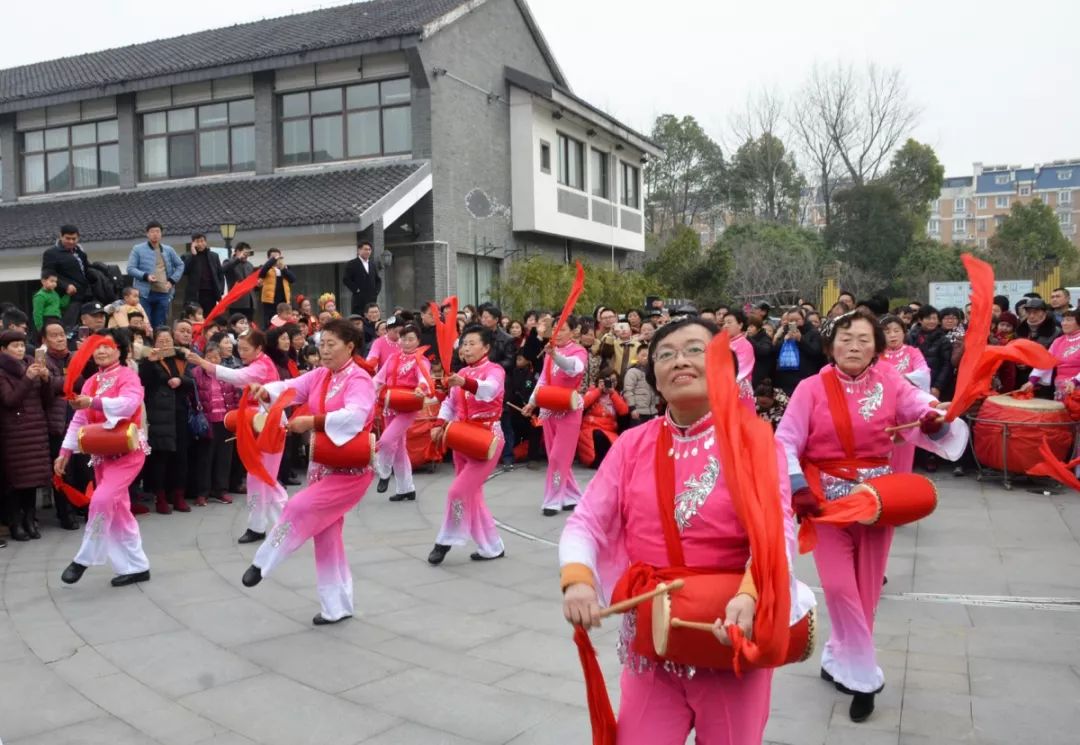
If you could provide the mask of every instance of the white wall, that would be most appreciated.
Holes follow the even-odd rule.
[[[625,230],[619,227],[619,219],[611,226],[592,220],[592,201],[601,199],[592,195],[592,185],[595,174],[591,173],[590,150],[595,148],[609,154],[609,203],[617,215],[622,210],[628,210],[640,216],[642,152],[622,142],[623,150],[616,150],[616,140],[595,123],[589,125],[567,111],[561,119],[553,119],[551,103],[511,85],[511,151],[513,230],[518,231],[532,231],[636,251],[645,251],[644,233]],[[583,192],[558,184],[558,135],[559,131],[584,143],[585,171],[585,188]],[[639,169],[639,209],[635,210],[621,205],[621,160]],[[589,220],[559,212],[557,208],[558,189],[569,190],[587,198],[590,204]],[[551,172],[546,174],[540,170],[540,148],[541,140],[551,145]],[[590,137],[586,131],[591,127],[597,133]]]

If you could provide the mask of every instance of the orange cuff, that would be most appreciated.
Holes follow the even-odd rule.
[[[314,422],[314,431],[320,433],[325,432],[325,421],[327,415],[323,414],[313,416]]]
[[[568,586],[575,584],[580,583],[587,584],[595,589],[593,572],[587,565],[579,563],[570,563],[562,567],[561,572],[561,588],[564,592]]]
[[[746,594],[752,597],[756,602],[758,599],[758,592],[753,578],[751,569],[748,567],[743,576],[736,594]]]

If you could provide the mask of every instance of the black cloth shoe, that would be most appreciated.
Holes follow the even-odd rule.
[[[63,530],[73,531],[78,530],[80,526],[76,520],[71,515],[66,515],[59,520],[60,526]]]
[[[849,711],[850,719],[854,722],[859,723],[863,722],[870,717],[874,710],[875,706],[874,701],[876,693],[863,693],[855,692],[853,698]]]
[[[432,565],[438,565],[442,563],[446,555],[450,551],[451,546],[436,543],[434,546],[427,559],[428,563]]]
[[[245,572],[242,578],[242,582],[245,587],[253,587],[259,584],[262,580],[261,569],[255,565],[251,565]]]
[[[332,625],[353,617],[350,615],[346,615],[336,620],[332,620],[326,619],[321,613],[314,616],[312,620],[313,625],[317,626]]]
[[[474,561],[489,561],[499,559],[505,557],[505,551],[501,551],[498,555],[492,557],[488,557],[482,556],[479,552],[475,552],[470,555],[470,559]]]
[[[150,580],[150,574],[149,569],[145,571],[115,576],[111,581],[112,587],[121,587]]]
[[[408,501],[415,501],[416,497],[415,491],[411,491],[403,494],[397,494],[393,496],[389,497],[389,501],[393,502]]]
[[[820,678],[830,683],[836,683],[834,678],[823,666],[820,670]]]
[[[544,516],[550,517],[559,514],[559,510],[552,508],[544,508],[542,512]]]
[[[390,482],[390,478],[379,478],[376,489],[377,493],[385,493],[387,490]]]
[[[576,507],[576,504],[572,504],[568,505],[565,505],[561,508],[563,512],[564,511],[574,511]]]
[[[248,528],[243,535],[238,540],[238,544],[244,544],[257,542],[265,539],[266,535],[265,533],[256,532]]]
[[[62,581],[66,584],[75,584],[80,580],[87,568],[87,567],[76,562],[72,562],[66,567],[61,576]]]

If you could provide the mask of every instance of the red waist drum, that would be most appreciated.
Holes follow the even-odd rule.
[[[310,448],[310,458],[312,462],[331,468],[340,469],[365,468],[370,464],[372,454],[375,449],[375,436],[368,430],[363,430],[343,445],[339,446],[334,444],[325,432],[313,432]]]
[[[123,455],[134,451],[139,445],[138,425],[126,420],[119,422],[113,429],[106,429],[102,423],[82,426],[78,431],[78,445],[79,451],[86,454],[104,456],[112,456]]]
[[[494,457],[498,449],[498,439],[490,427],[494,420],[486,425],[472,421],[464,422],[451,422],[447,424],[445,432],[445,440],[447,447],[474,459],[486,461]]]
[[[908,473],[897,473],[870,479],[862,485],[873,493],[877,501],[877,514],[872,518],[859,521],[866,525],[901,526],[914,522],[930,515],[936,508],[938,501],[937,489],[932,481],[920,475]]]
[[[535,404],[541,408],[553,411],[576,411],[581,409],[583,405],[583,398],[576,390],[555,385],[542,385],[536,391]]]
[[[230,410],[225,415],[223,422],[225,429],[232,433],[236,432],[238,414],[236,410]],[[252,421],[253,430],[258,434],[263,430],[267,416],[265,412],[258,412],[253,416]]]
[[[384,390],[383,395],[384,404],[390,409],[399,413],[410,413],[420,411],[424,405],[424,397],[416,395],[414,390],[402,388],[389,388]]]

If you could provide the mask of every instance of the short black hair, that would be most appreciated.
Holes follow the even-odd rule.
[[[237,323],[242,320],[247,320],[247,316],[242,313],[237,312],[232,314],[228,318],[228,325],[233,326]]]
[[[462,340],[468,335],[473,334],[478,334],[482,343],[487,346],[492,346],[494,342],[494,336],[493,331],[477,323],[471,323],[462,330],[460,336]]]
[[[78,227],[72,224],[64,224],[60,226],[59,231],[60,235],[79,235],[79,231]]]
[[[163,230],[163,227],[161,223],[156,221],[150,221],[146,226],[144,232],[149,232],[151,229],[156,228]]]
[[[58,274],[55,270],[51,269],[42,269],[40,277],[43,280],[47,279],[50,277],[54,277],[58,278]]]
[[[187,320],[195,317],[198,313],[202,311],[202,307],[198,302],[190,301],[185,303],[182,309],[182,318],[179,320]]]
[[[478,310],[478,315],[482,314],[486,312],[496,319],[502,319],[502,314],[501,309],[493,303],[488,302],[481,305]]]
[[[42,336],[44,336],[48,327],[52,325],[58,325],[66,334],[67,330],[64,326],[62,321],[60,318],[53,316],[47,316],[43,318],[42,326],[40,330]]]
[[[322,326],[322,333],[330,333],[342,340],[345,344],[352,343],[354,346],[354,354],[359,353],[363,345],[363,337],[362,332],[345,319],[336,318],[332,319]]]
[[[192,234],[190,239],[192,243],[199,239],[206,239],[206,234],[199,232],[197,232]]]
[[[1004,295],[996,295],[993,300],[993,304],[999,307],[1003,311],[1009,311],[1010,307],[1010,302],[1008,297]]]
[[[121,328],[112,328],[99,330],[95,335],[100,336],[111,337],[116,344],[120,355],[119,360],[120,364],[125,364],[131,348],[131,334],[127,329]]]
[[[271,258],[274,253],[282,254],[281,250],[275,247],[267,249],[267,258]]]
[[[957,307],[952,306],[941,309],[940,313],[940,317],[943,318],[946,316],[953,316],[960,320],[964,318],[963,311]]]
[[[379,309],[379,306],[377,302],[368,302],[364,307],[364,313],[365,315],[369,309],[373,308]]]
[[[571,331],[579,330],[581,323],[581,319],[573,314],[569,314],[563,321],[563,325]]]
[[[14,306],[5,310],[0,315],[0,328],[6,329],[12,326],[19,325],[28,324],[29,320],[27,314]]]
[[[399,336],[404,336],[408,334],[414,334],[419,340],[420,334],[420,329],[415,323],[409,322],[400,328],[399,332]]]
[[[234,253],[243,250],[250,250],[251,248],[250,244],[243,241],[239,241],[234,247]]]
[[[655,370],[655,358],[654,354],[660,343],[668,336],[682,329],[697,325],[707,330],[711,338],[715,336],[721,331],[714,322],[694,316],[690,316],[665,325],[657,331],[649,345],[649,351],[648,364],[645,371],[646,381],[658,394]]]
[[[933,306],[928,304],[921,306],[916,316],[916,320],[922,320],[932,315],[938,315],[940,320],[941,313]]]
[[[742,329],[745,330],[747,326],[747,317],[743,310],[739,308],[732,308],[724,315],[727,317],[729,316],[734,318],[739,324]],[[654,345],[655,343],[655,336],[654,338]]]
[[[368,239],[363,239],[358,242],[357,247],[358,249],[367,246],[373,250],[373,245]]]
[[[872,328],[875,342],[875,354],[881,354],[885,349],[886,343],[883,329],[876,318],[868,311],[856,309],[835,318],[823,335],[822,347],[828,359],[832,360],[832,349],[838,331],[850,328],[856,320],[863,320],[869,322]]]
[[[892,314],[887,314],[881,317],[880,317],[878,322],[883,330],[892,324],[898,324],[901,328],[906,330],[906,326],[903,321],[898,315]]]

